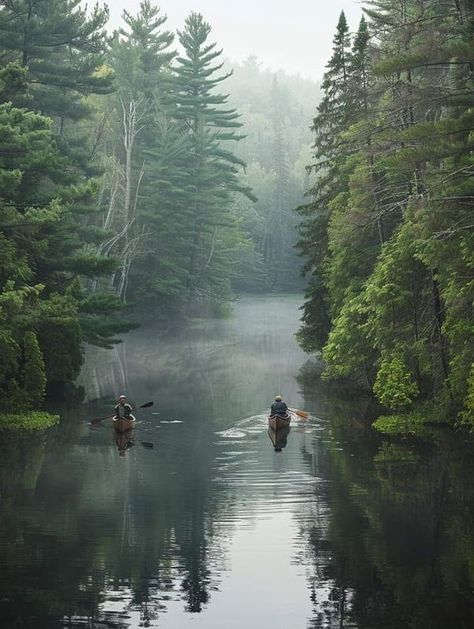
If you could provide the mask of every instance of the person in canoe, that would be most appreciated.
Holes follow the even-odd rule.
[[[281,417],[286,417],[288,412],[288,408],[286,404],[282,399],[280,395],[275,396],[275,400],[271,406],[271,410],[270,412],[271,416],[277,415]]]
[[[119,396],[118,403],[115,407],[115,417],[124,417],[128,419],[131,418],[132,407],[127,401],[127,397],[123,394]]]

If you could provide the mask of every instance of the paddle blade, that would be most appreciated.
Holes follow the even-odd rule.
[[[307,420],[309,417],[309,413],[304,411],[297,411],[296,414],[297,415],[301,418]]]
[[[153,406],[155,402],[151,401],[149,402],[148,402],[140,406],[139,408],[148,408]]]
[[[290,410],[295,414],[302,418],[307,419],[308,419],[309,415],[309,413],[305,411],[297,409],[288,409]]]
[[[141,445],[146,448],[151,449],[155,448],[154,447],[154,444],[150,442],[141,442]]]

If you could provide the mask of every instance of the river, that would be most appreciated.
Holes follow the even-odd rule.
[[[131,332],[117,351],[90,351],[80,380],[86,388],[86,402],[61,410],[61,425],[39,436],[3,435],[0,465],[0,626],[6,629],[105,628],[302,629],[333,627],[370,628],[461,629],[474,626],[474,534],[473,443],[449,430],[431,429],[422,438],[387,441],[369,429],[370,405],[363,397],[350,397],[324,384],[310,384],[298,375],[308,359],[295,343],[300,301],[296,296],[240,299],[229,318],[199,321],[163,340],[152,325]],[[115,396],[124,390],[135,406],[153,400],[155,406],[137,411],[137,425],[132,435],[117,440],[108,420],[93,430],[87,421],[107,413]],[[278,392],[293,406],[311,411],[310,421],[295,421],[288,433],[278,435],[277,449],[267,429],[266,412]]]

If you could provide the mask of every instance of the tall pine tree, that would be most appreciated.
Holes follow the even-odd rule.
[[[218,61],[222,51],[217,49],[215,44],[208,41],[211,28],[200,14],[192,13],[186,20],[184,30],[179,33],[179,39],[185,53],[177,59],[175,83],[176,118],[182,124],[190,142],[188,159],[189,187],[191,192],[188,203],[191,214],[190,221],[192,230],[187,267],[187,301],[189,306],[194,301],[218,300],[228,292],[228,282],[232,248],[232,231],[236,229],[236,222],[230,211],[232,193],[242,193],[252,198],[251,192],[240,183],[239,172],[244,164],[230,149],[231,144],[243,138],[237,132],[241,125],[237,111],[225,107],[228,99],[227,95],[216,93],[216,89],[230,74],[218,74],[224,64]]]
[[[346,154],[346,146],[341,135],[352,119],[350,84],[351,45],[348,25],[344,12],[341,12],[333,42],[333,54],[327,66],[322,85],[323,97],[313,121],[312,129],[315,133],[314,154],[314,162],[310,168],[317,173],[316,183],[308,194],[311,198],[310,202],[297,209],[304,218],[301,228],[300,252],[306,257],[304,271],[310,277],[305,296],[306,300],[303,310],[303,326],[299,333],[299,340],[308,351],[321,350],[329,334],[331,317],[329,299],[324,277],[328,248],[327,232],[330,215],[329,202],[336,192],[344,192],[347,188],[347,177],[339,170]]]

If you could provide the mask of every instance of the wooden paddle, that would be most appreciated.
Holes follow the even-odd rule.
[[[104,417],[96,418],[90,421],[90,425],[96,426],[100,424],[103,420],[114,418],[110,414]],[[153,400],[142,405],[137,407],[137,411],[139,409],[152,407],[154,404]]]
[[[302,418],[307,419],[309,418],[309,413],[305,411],[297,409],[288,408],[289,411],[293,413]]]

